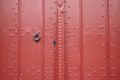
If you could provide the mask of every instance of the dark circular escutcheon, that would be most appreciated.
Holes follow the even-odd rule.
[[[39,42],[40,40],[40,33],[38,32],[34,34],[33,38],[35,42]]]

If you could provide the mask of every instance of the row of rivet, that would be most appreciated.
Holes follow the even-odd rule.
[[[63,52],[63,48],[62,43],[63,45],[63,36],[62,35],[63,31],[62,27],[63,29],[62,25],[63,27],[63,22],[62,18],[63,20],[62,16],[63,12],[62,9],[61,5],[62,7],[62,1],[58,1],[58,7],[59,5],[58,14],[58,72],[59,72],[58,76],[59,80],[63,79],[62,78],[62,59],[63,55],[62,57]]]
[[[61,73],[62,70],[61,69],[62,56],[62,27],[61,29],[62,23],[62,17],[61,16],[57,17],[59,18],[58,21],[58,47],[59,45],[58,50],[59,56],[58,54],[59,58],[59,79],[61,79],[62,78]]]

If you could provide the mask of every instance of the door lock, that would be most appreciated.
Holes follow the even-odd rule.
[[[38,32],[34,34],[33,38],[35,42],[39,42],[40,40],[40,33]]]

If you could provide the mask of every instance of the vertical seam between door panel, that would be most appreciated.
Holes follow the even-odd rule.
[[[80,42],[79,44],[79,48],[80,52],[79,50],[80,54],[80,79],[83,80],[83,1],[81,0],[79,0],[79,9],[80,7],[79,12],[79,18],[80,22],[79,26],[80,24],[79,29],[79,36],[80,34],[79,38]]]
[[[57,32],[58,27],[57,29],[58,23],[58,13],[57,4],[57,0],[56,1],[56,43],[57,41],[56,49],[55,54],[56,52],[55,57],[55,80],[57,79],[57,63],[56,65],[57,59],[57,47],[58,43],[57,40],[58,42],[57,37],[58,30]]]
[[[107,64],[107,69],[108,71],[107,72],[108,80],[111,80],[111,71],[110,58],[110,41],[109,30],[110,32],[109,27],[109,0],[107,0],[106,3],[106,50]]]
[[[65,14],[66,7],[65,6],[66,6],[64,2],[64,40],[65,42],[64,41],[65,45],[64,43],[65,48],[64,46],[65,59],[65,72],[64,70],[65,74],[65,80],[67,80],[67,53],[66,55],[67,51],[66,53],[66,46],[67,48],[66,43],[67,39],[66,41],[67,37],[66,39],[66,23],[65,25],[66,21],[66,12]]]
[[[1,32],[0,35],[2,36],[2,31],[1,33],[2,29],[1,31],[2,28],[2,0],[0,1],[1,5],[0,3],[1,12],[1,16],[0,14],[1,18],[1,26],[0,24],[1,28],[0,26],[0,32]],[[0,50],[0,64],[2,63],[1,60],[2,62],[1,56],[2,52],[1,54],[1,47]],[[0,66],[0,78],[2,78],[1,74],[2,70],[2,66]],[[2,38],[0,40],[1,43]]]
[[[55,70],[54,75],[54,79],[56,80],[56,59],[57,47],[57,0],[55,0],[56,2],[56,16],[55,14],[56,18],[55,22],[56,20],[55,31],[55,37],[56,41],[55,52],[55,60],[54,58],[55,62],[54,72]]]
[[[20,80],[21,66],[21,0],[18,0],[18,65],[16,66],[18,66],[17,79]]]
[[[55,80],[57,80],[57,73],[58,75],[57,66],[58,68],[57,63],[58,65],[57,61],[58,55],[57,57],[58,53],[58,49],[57,51],[58,47],[58,11],[57,4],[57,0],[56,1],[56,41],[57,43],[56,48],[55,61]]]
[[[41,4],[42,2],[41,7],[42,5],[41,9],[42,7],[42,27],[43,31],[42,29],[43,33],[42,31],[43,35],[43,41],[42,46],[43,44],[43,50],[42,48],[43,52],[42,54],[44,55],[42,55],[43,57],[43,80],[45,80],[45,77],[44,79],[45,76],[44,75],[45,71],[44,73],[45,61],[45,54],[44,50],[45,46],[45,30],[44,32],[45,28],[45,0],[42,0]]]

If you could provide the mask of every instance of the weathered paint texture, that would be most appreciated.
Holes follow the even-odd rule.
[[[0,0],[0,80],[120,80],[120,0]]]

